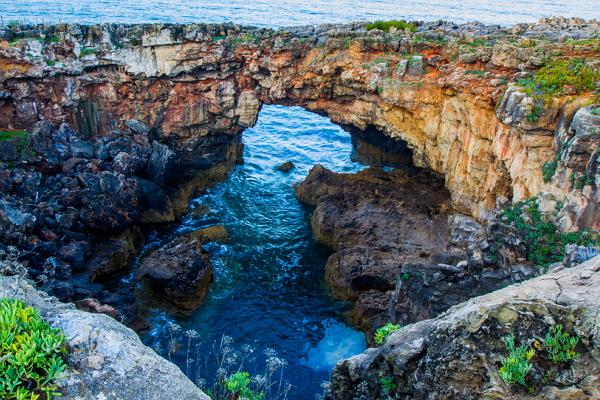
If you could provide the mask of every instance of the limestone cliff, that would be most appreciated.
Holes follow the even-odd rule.
[[[404,140],[414,152],[414,162],[443,175],[456,210],[485,220],[501,197],[519,201],[545,190],[556,194],[565,204],[564,229],[575,229],[582,226],[598,228],[595,150],[598,146],[598,122],[588,117],[585,124],[571,122],[580,108],[595,101],[589,93],[565,90],[563,95],[544,105],[540,117],[528,118],[537,101],[512,84],[527,71],[534,71],[549,60],[581,58],[598,70],[598,40],[591,37],[599,31],[598,21],[554,19],[502,29],[478,24],[424,23],[415,31],[365,31],[362,24],[313,27],[277,31],[242,28],[232,25],[177,25],[27,26],[4,29],[0,46],[0,110],[0,126],[7,128],[27,128],[40,119],[71,123],[88,135],[105,135],[131,118],[145,122],[157,140],[170,146],[177,154],[176,164],[184,169],[206,167],[206,156],[224,142],[226,136],[238,133],[255,122],[261,102],[296,105],[327,114],[335,122],[364,129],[373,126],[392,137]],[[559,178],[544,184],[542,166],[551,161],[561,151]],[[588,177],[581,189],[573,190],[569,180],[583,174]],[[568,153],[578,153],[574,162]],[[561,137],[567,145],[559,149]]]

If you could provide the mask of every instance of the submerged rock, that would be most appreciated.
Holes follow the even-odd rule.
[[[277,166],[277,170],[281,171],[282,172],[287,172],[291,171],[294,167],[294,163],[290,161],[287,161]]]
[[[103,314],[94,314],[78,310],[72,305],[61,303],[42,292],[36,291],[27,281],[14,277],[0,277],[0,297],[10,296],[21,300],[40,311],[42,317],[48,321],[52,327],[60,329],[64,333],[68,349],[67,361],[68,367],[64,378],[58,381],[61,398],[67,400],[123,399],[132,400],[162,400],[170,398],[197,400],[206,400],[210,399],[185,376],[178,367],[158,355],[143,344],[135,333],[112,318]]]

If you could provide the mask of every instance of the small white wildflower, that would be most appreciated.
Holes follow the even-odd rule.
[[[232,344],[233,342],[233,338],[229,336],[223,336],[221,342],[223,346],[228,346]]]
[[[284,359],[278,357],[272,356],[273,357],[268,357],[266,362],[267,368],[268,371],[272,372],[284,367],[287,365],[287,361]]]
[[[153,345],[153,349],[156,353],[160,355],[162,353],[163,349],[162,344],[158,342],[157,343]]]
[[[176,323],[173,323],[173,322],[168,325],[169,332],[173,334],[178,332],[182,330],[181,326]]]
[[[199,335],[197,331],[191,329],[184,332],[185,336],[189,339],[195,339],[199,337]]]
[[[277,357],[277,353],[274,349],[270,348],[266,348],[268,349],[265,349],[264,354],[268,357]]]
[[[200,388],[202,389],[206,389],[207,382],[206,380],[202,378],[198,378],[196,381],[196,385]]]

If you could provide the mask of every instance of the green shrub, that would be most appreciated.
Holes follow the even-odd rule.
[[[96,54],[97,52],[96,50],[92,48],[85,47],[81,49],[79,57],[81,58],[89,55]]]
[[[503,218],[516,229],[517,232],[524,242],[526,248],[528,260],[538,265],[545,266],[554,262],[562,261],[566,245],[570,244],[574,244],[586,246],[596,246],[600,245],[600,234],[586,230],[582,230],[574,232],[561,232],[551,219],[547,216],[545,217],[540,213],[535,197],[505,208],[503,211]],[[528,221],[524,219],[523,215],[528,215]]]
[[[528,121],[533,123],[538,122],[542,114],[542,106],[541,108],[539,104],[534,104],[531,109],[530,113],[527,117]]]
[[[522,385],[526,385],[525,379],[532,367],[530,360],[534,357],[536,351],[525,345],[515,346],[515,340],[514,335],[510,334],[502,338],[502,339],[509,353],[507,357],[503,358],[501,362],[501,366],[498,372],[502,380],[507,384],[511,385],[517,383]]]
[[[555,174],[556,170],[558,166],[558,161],[556,160],[555,160],[544,163],[542,169],[544,182],[546,183],[550,182]]]
[[[251,380],[248,372],[236,372],[225,379],[225,388],[232,394],[237,398],[241,400],[261,400],[265,397],[263,393],[257,393],[249,387]]]
[[[596,81],[600,79],[600,72],[595,71],[586,65],[584,59],[572,59],[570,60],[556,60],[549,63],[537,71],[532,77],[520,79],[516,83],[524,88],[525,93],[536,98],[547,100],[554,96],[563,94],[563,86],[572,86],[578,91],[593,90],[595,86]]]
[[[390,27],[394,27],[399,30],[403,31],[407,29],[414,33],[417,29],[416,26],[410,23],[404,21],[392,20],[387,21],[376,21],[372,23],[368,23],[364,28],[369,31],[374,29],[378,29],[389,33]]]
[[[7,140],[11,140],[17,138],[24,140],[28,137],[28,133],[26,131],[22,130],[0,130],[0,141]]]
[[[392,333],[400,329],[401,327],[400,325],[389,323],[388,323],[383,326],[377,329],[374,336],[374,340],[375,344],[379,346],[383,344],[386,338]]]
[[[591,110],[591,114],[595,116],[599,116],[600,114],[600,107],[596,107]]]
[[[57,395],[55,381],[67,367],[63,358],[66,352],[65,339],[60,330],[51,328],[40,316],[38,312],[20,301],[5,298],[0,300],[0,398],[5,399],[25,400],[50,399]]]
[[[566,332],[563,331],[563,326],[559,324],[551,327],[546,335],[544,339],[543,347],[547,353],[549,359],[555,364],[568,362],[577,358],[581,355],[574,350],[580,339],[576,336],[571,336]]]
[[[584,173],[584,174],[577,176],[574,183],[574,188],[580,190],[581,190],[587,185],[593,185],[594,183],[594,179]]]

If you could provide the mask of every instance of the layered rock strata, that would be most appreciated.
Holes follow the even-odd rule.
[[[222,177],[239,155],[239,133],[254,124],[262,103],[296,105],[327,115],[335,122],[364,131],[379,130],[389,138],[402,140],[411,151],[414,163],[443,177],[452,210],[484,222],[492,218],[497,204],[509,199],[519,201],[542,192],[551,193],[562,206],[557,212],[563,231],[598,227],[598,138],[597,101],[591,91],[565,86],[558,95],[541,103],[519,80],[551,60],[581,59],[584,66],[598,72],[598,22],[575,19],[546,19],[537,24],[522,24],[507,28],[477,24],[458,25],[446,22],[416,23],[414,30],[366,31],[363,24],[292,28],[276,31],[228,25],[104,25],[8,26],[0,31],[0,128],[29,130],[28,135],[0,141],[3,183],[1,220],[5,242],[18,244],[38,276],[56,276],[58,282],[70,282],[73,271],[91,262],[103,266],[90,274],[98,280],[125,265],[137,241],[138,225],[170,221],[187,206],[187,198],[210,178]],[[89,290],[72,289],[61,283],[55,293],[81,292],[77,297],[89,297]],[[555,161],[555,172],[546,180],[544,166]],[[23,155],[31,147],[36,153]]]
[[[597,21],[555,19],[505,28],[475,24],[459,25],[443,22],[418,24],[416,32],[365,31],[363,24],[313,27],[276,31],[221,25],[54,26],[50,27],[27,26],[5,29],[2,57],[2,127],[27,128],[39,119],[71,123],[86,135],[105,135],[131,118],[145,122],[159,143],[167,144],[177,154],[176,162],[184,169],[207,164],[197,149],[219,143],[219,134],[235,134],[254,123],[262,102],[297,105],[329,115],[336,122],[364,129],[373,126],[390,136],[404,139],[413,150],[415,163],[443,174],[456,209],[480,219],[488,217],[498,196],[520,200],[557,185],[544,185],[541,168],[556,152],[554,133],[558,128],[586,135],[591,126],[582,124],[569,128],[576,110],[593,100],[588,94],[565,95],[546,105],[539,119],[526,118],[537,102],[515,86],[506,87],[528,71],[536,70],[549,59],[582,57],[594,66],[598,57],[597,42],[592,38],[599,30]],[[589,208],[596,194],[582,195],[571,225],[597,226]],[[593,144],[577,163],[563,160],[569,177],[594,157],[590,157],[598,142],[592,138]],[[563,199],[570,190],[561,187],[558,191]],[[46,38],[42,41],[27,39],[32,36]]]

